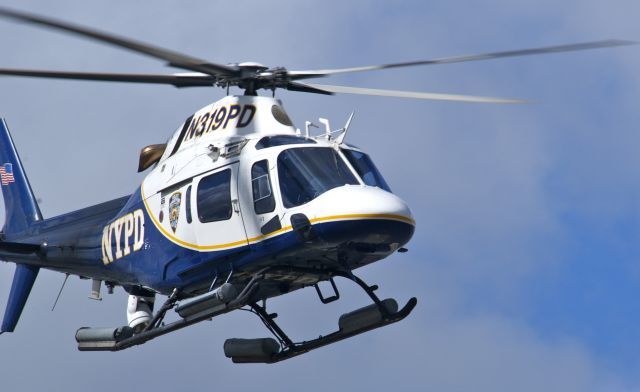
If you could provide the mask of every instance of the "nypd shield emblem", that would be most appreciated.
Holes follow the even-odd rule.
[[[175,234],[178,224],[179,220],[179,216],[181,201],[181,192],[177,192],[172,194],[169,201],[169,218],[170,226]]]

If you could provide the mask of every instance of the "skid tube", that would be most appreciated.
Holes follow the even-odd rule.
[[[310,340],[297,343],[293,342],[274,320],[277,315],[268,313],[264,306],[260,306],[256,302],[249,304],[254,313],[260,318],[267,328],[279,341],[280,351],[270,353],[268,349],[258,354],[246,355],[231,355],[227,352],[227,343],[225,343],[225,353],[235,363],[276,363],[308,352],[315,349],[400,321],[408,316],[417,304],[417,300],[414,296],[398,312],[396,300],[390,299],[380,300],[374,291],[378,289],[377,285],[369,286],[350,271],[332,270],[321,270],[322,274],[330,278],[337,276],[351,280],[362,288],[372,300],[373,304],[342,316],[339,323],[339,329],[333,333]],[[312,269],[292,267],[287,269],[292,272],[313,273]],[[257,339],[262,347],[269,339]],[[274,351],[277,345],[273,344],[270,349]]]

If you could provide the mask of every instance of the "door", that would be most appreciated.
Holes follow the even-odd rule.
[[[239,181],[239,191],[241,195],[241,205],[244,212],[243,217],[248,238],[253,245],[265,239],[274,235],[282,228],[280,218],[281,208],[277,199],[277,184],[275,184],[275,164],[272,154],[262,154],[254,157],[249,165],[244,165]]]
[[[214,251],[223,251],[241,247],[247,244],[247,237],[244,228],[238,195],[238,187],[237,183],[239,164],[235,163],[196,177],[194,183],[194,190],[191,195],[191,202],[193,214],[193,223],[199,250],[203,252]]]

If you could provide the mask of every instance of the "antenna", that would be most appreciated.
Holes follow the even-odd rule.
[[[331,138],[331,132],[330,127],[329,120],[325,118],[319,118],[319,122],[325,126],[325,136],[327,140],[330,140]]]
[[[310,127],[319,128],[317,125],[309,121],[305,121],[305,134],[308,139],[310,136]]]
[[[65,278],[59,291],[55,301],[51,309],[51,311],[54,311],[62,292],[65,286],[69,276],[69,273],[65,273]]]
[[[355,111],[352,111],[345,125],[342,129],[342,133],[338,136],[337,135],[336,140],[338,144],[342,144],[345,137],[350,126],[355,113]]]

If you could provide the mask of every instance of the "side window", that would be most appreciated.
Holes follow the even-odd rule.
[[[275,201],[271,185],[268,168],[268,160],[257,161],[252,167],[251,173],[254,207],[256,214],[262,214],[274,211],[275,207]]]
[[[210,175],[201,179],[198,185],[197,194],[197,207],[199,220],[204,223],[230,219],[232,215],[232,208],[230,188],[231,169],[226,170]]]
[[[191,190],[192,186],[190,184],[187,188],[185,197],[186,201],[185,207],[186,211],[186,217],[187,223],[191,223],[192,221],[191,200]]]

